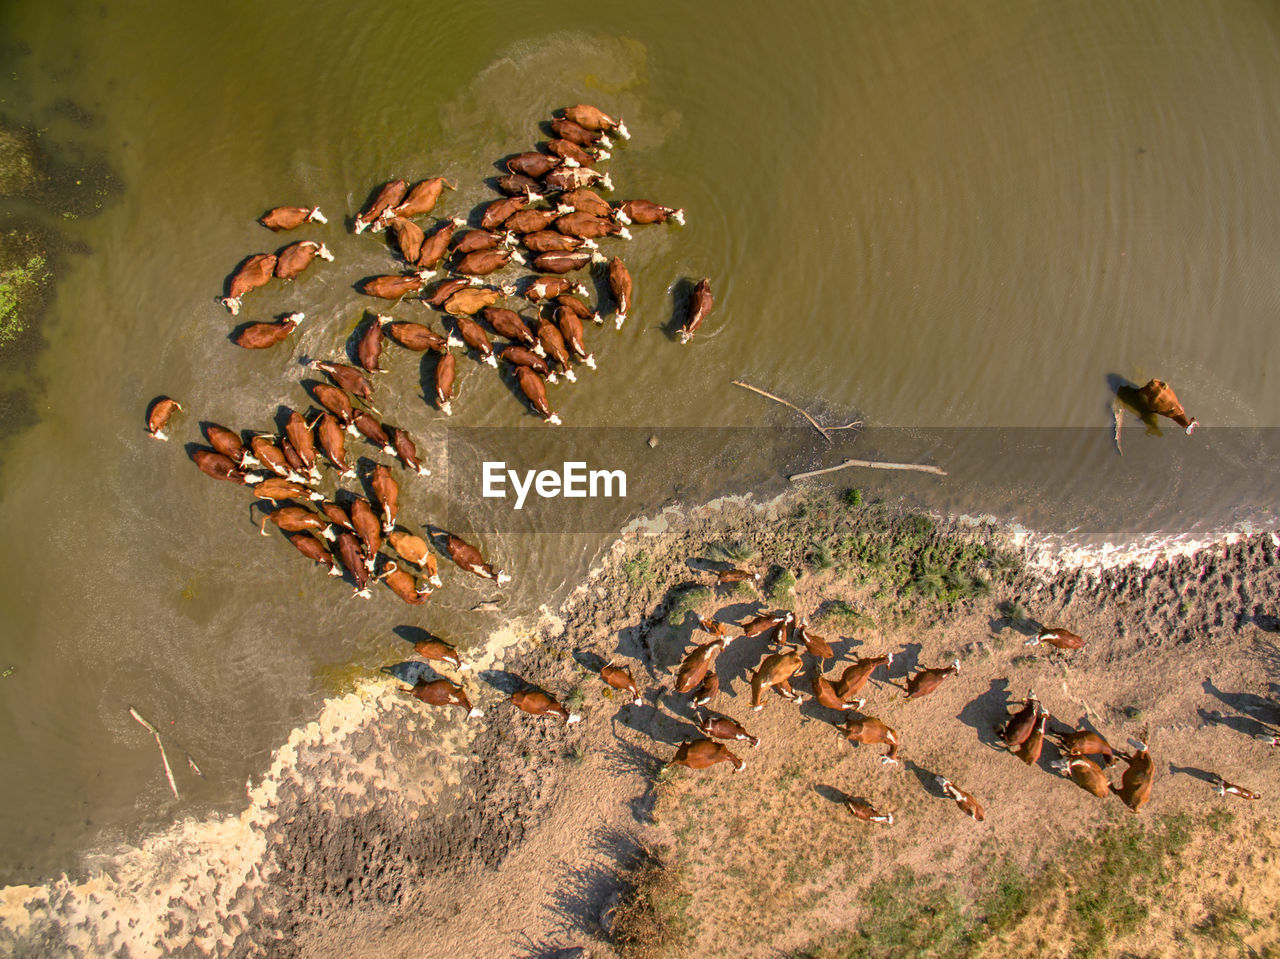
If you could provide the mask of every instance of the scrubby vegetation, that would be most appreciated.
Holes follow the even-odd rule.
[[[675,954],[688,938],[689,925],[687,911],[691,898],[679,866],[657,854],[646,852],[637,864],[619,877],[625,891],[614,912],[610,931],[613,944],[623,959],[658,959]]]

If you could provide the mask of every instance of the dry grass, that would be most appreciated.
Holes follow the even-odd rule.
[[[611,940],[622,959],[657,959],[674,954],[687,940],[688,922],[686,913],[690,899],[684,880],[682,869],[661,854],[646,851],[639,862],[618,877],[626,891],[614,911]]]

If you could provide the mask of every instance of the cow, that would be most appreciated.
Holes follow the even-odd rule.
[[[561,275],[583,268],[593,261],[598,254],[584,250],[577,250],[568,252],[553,252],[538,254],[533,261],[533,268],[540,272],[557,274]]]
[[[246,349],[263,349],[272,347],[286,339],[298,326],[305,317],[305,313],[295,312],[287,315],[278,322],[264,322],[248,324],[234,336],[234,342],[239,346]]]
[[[709,279],[704,277],[697,283],[691,296],[687,317],[679,332],[681,345],[687,343],[696,333],[711,310],[713,305],[713,298],[709,283]]]
[[[1256,800],[1261,798],[1260,794],[1238,785],[1229,782],[1218,775],[1214,787],[1214,793],[1220,797],[1224,797],[1229,794],[1247,800]]]
[[[373,276],[359,285],[360,292],[373,297],[388,300],[400,300],[411,293],[420,292],[426,281],[434,275],[433,270],[423,270],[416,273]]]
[[[356,536],[349,532],[339,531],[337,536],[335,553],[342,565],[351,576],[355,584],[355,595],[367,599],[371,597],[371,592],[367,589],[368,575],[362,550]]]
[[[882,665],[888,667],[892,665],[893,655],[891,652],[881,656],[860,658],[846,668],[835,685],[837,695],[844,701],[848,701],[856,696],[863,688],[876,668]]]
[[[708,739],[700,739],[681,742],[671,764],[684,766],[691,769],[704,769],[722,762],[730,763],[735,773],[745,768],[746,763],[723,745]]]
[[[425,583],[419,588],[412,574],[400,568],[396,562],[391,560],[385,560],[384,570],[378,577],[400,598],[409,605],[424,605],[432,590],[429,584]]]
[[[594,355],[586,350],[584,339],[584,331],[581,318],[571,310],[565,307],[561,307],[556,310],[556,319],[558,328],[565,343],[575,356],[582,360],[589,369],[597,369]]]
[[[557,218],[558,213],[552,210],[534,209],[521,209],[511,214],[502,224],[503,229],[520,236],[524,236],[534,234],[548,230]]]
[[[600,669],[600,678],[611,687],[627,693],[632,697],[632,705],[638,705],[644,701],[636,683],[629,670],[624,667],[615,666],[610,662]]]
[[[686,223],[683,209],[674,209],[641,199],[633,199],[618,204],[613,214],[623,223],[647,224],[660,223],[670,219],[682,226]]]
[[[333,525],[341,529],[354,532],[349,516],[345,510],[337,503],[321,499],[320,504],[320,509]]]
[[[762,578],[761,573],[738,568],[730,568],[730,569],[715,571],[717,586],[748,582],[754,585],[758,586]]]
[[[673,688],[676,693],[688,693],[701,683],[708,672],[714,659],[727,646],[727,638],[719,637],[713,641],[695,646],[684,658],[678,668]]]
[[[445,303],[457,292],[469,286],[479,286],[483,282],[477,277],[456,277],[441,282],[429,296],[421,301],[432,308],[442,309]]]
[[[349,512],[353,528],[360,540],[365,560],[365,567],[370,572],[374,572],[376,559],[382,544],[381,528],[377,515],[368,501],[361,497],[352,497]]]
[[[958,675],[961,667],[957,658],[950,666],[922,669],[908,679],[906,683],[905,698],[920,698],[929,694],[936,690],[949,675]]]
[[[571,367],[569,354],[562,335],[558,329],[543,317],[539,317],[537,325],[536,335],[547,356],[548,361],[553,360],[559,364],[566,379],[570,382],[576,382],[577,378]]]
[[[488,276],[512,262],[522,265],[527,261],[514,249],[504,250],[482,250],[469,253],[459,259],[453,266],[453,271],[462,275],[475,276]]]
[[[364,331],[357,342],[356,347],[357,358],[361,366],[368,372],[381,372],[380,361],[383,339],[382,321],[383,317],[375,314],[372,319],[367,323]]]
[[[376,228],[387,216],[391,210],[405,200],[409,185],[402,178],[387,182],[381,187],[370,204],[355,217],[353,224],[353,233],[360,234],[372,226]]]
[[[563,116],[568,120],[589,131],[598,132],[615,132],[624,139],[630,139],[630,135],[624,123],[620,118],[615,120],[592,105],[584,104],[578,104],[563,110]]]
[[[304,532],[285,536],[304,556],[325,567],[330,576],[341,576],[341,570],[337,568],[333,557],[329,550],[312,535]]]
[[[243,296],[249,292],[265,285],[273,276],[277,258],[275,254],[259,253],[250,256],[243,261],[228,280],[228,295],[218,301],[233,315],[238,315]]]
[[[482,555],[476,547],[452,534],[446,534],[445,549],[450,558],[462,569],[480,577],[495,580],[499,587],[511,581],[511,577],[502,570],[495,570],[483,560]]]
[[[888,825],[893,825],[894,818],[892,813],[881,814],[867,801],[850,797],[845,799],[844,806],[857,818],[865,822]]]
[[[549,253],[571,253],[583,248],[594,251],[596,244],[592,241],[573,236],[567,236],[551,230],[542,230],[537,232],[526,234],[521,237],[522,245],[536,256]]]
[[[417,265],[425,237],[423,230],[415,223],[410,220],[400,217],[395,217],[387,222],[387,232],[403,260],[410,265]]]
[[[808,653],[822,660],[833,658],[835,654],[833,649],[824,637],[810,632],[808,628],[808,622],[807,617],[802,617],[795,628],[795,636],[805,647]]]
[[[1045,726],[1049,717],[1049,712],[1041,707],[1037,721],[1024,741],[1012,751],[1027,765],[1034,765],[1039,761],[1044,742]]]
[[[550,125],[553,133],[558,137],[584,147],[590,147],[599,144],[607,149],[612,146],[611,140],[601,131],[589,130],[566,117],[558,117],[551,120]]]
[[[832,683],[823,676],[820,665],[815,664],[811,677],[813,694],[818,703],[826,708],[838,711],[848,711],[862,708],[864,700],[845,701],[837,693]]]
[[[354,418],[354,407],[348,394],[343,390],[325,383],[313,382],[311,386],[311,394],[321,406],[340,420],[343,426],[350,426]]]
[[[788,624],[794,620],[794,614],[787,612],[780,614],[767,614],[755,617],[739,624],[743,631],[742,636],[748,638],[760,635],[777,628],[779,625]]]
[[[538,717],[553,715],[563,720],[566,726],[581,721],[581,716],[568,710],[547,693],[534,688],[526,688],[517,691],[511,695],[510,702],[518,708],[525,712]]]
[[[1078,635],[1065,629],[1042,627],[1035,636],[1027,640],[1023,645],[1032,646],[1046,643],[1060,649],[1079,649],[1084,647],[1084,639]]]
[[[582,321],[591,321],[597,324],[602,323],[602,317],[597,311],[593,311],[591,307],[579,297],[571,294],[566,293],[558,296],[554,300],[557,309],[568,309]]]
[[[544,358],[533,351],[524,347],[512,345],[502,348],[498,354],[500,358],[515,366],[521,366],[528,367],[551,383],[557,382],[557,376],[551,369]]]
[[[956,786],[943,776],[937,774],[935,781],[947,797],[953,799],[957,804],[961,811],[976,821],[982,822],[986,816],[983,807],[973,796]]]
[[[501,245],[508,245],[514,241],[510,233],[501,233],[477,229],[470,229],[459,235],[451,245],[455,254],[464,255],[472,252],[495,249]]]
[[[249,484],[249,477],[232,460],[223,454],[211,449],[200,448],[191,453],[191,458],[200,470],[210,477],[228,481],[241,485]]]
[[[1031,734],[1039,714],[1039,701],[1035,698],[1034,690],[1030,690],[1021,710],[996,729],[996,735],[1011,749],[1021,746]]]
[[[205,423],[204,428],[205,435],[212,447],[218,452],[229,458],[241,469],[258,465],[258,461],[252,456],[249,449],[244,446],[239,436],[231,430],[213,423]]]
[[[542,183],[549,190],[566,192],[597,184],[605,190],[613,190],[613,185],[609,176],[589,167],[570,167],[563,165],[544,176]]]
[[[280,439],[279,448],[287,464],[300,478],[301,482],[312,484],[318,481],[318,472],[310,471],[287,436]]]
[[[626,227],[615,221],[582,211],[574,211],[558,217],[553,224],[555,230],[563,234],[588,239],[598,239],[615,235],[627,241],[632,238]]]
[[[1151,412],[1170,418],[1185,431],[1186,435],[1190,436],[1198,425],[1198,420],[1188,416],[1173,390],[1162,380],[1152,379],[1137,392],[1142,401]]]
[[[693,706],[698,707],[704,706],[720,693],[720,681],[717,671],[709,670],[701,681],[692,691],[690,701]]]
[[[442,585],[438,573],[438,569],[434,554],[427,543],[419,537],[398,529],[391,529],[387,536],[388,541],[397,554],[404,560],[425,570],[428,575],[428,582],[437,589]]]
[[[419,247],[417,256],[413,263],[421,270],[429,271],[428,276],[433,275],[434,268],[440,264],[448,252],[452,240],[457,229],[466,223],[462,219],[454,217],[446,221],[430,234],[424,237]]]
[[[260,526],[260,535],[267,536],[265,525],[271,521],[284,532],[293,533],[313,530],[320,533],[326,540],[334,541],[335,535],[331,528],[331,523],[302,506],[284,506],[276,509],[265,516]]]
[[[726,645],[731,641],[725,624],[716,620],[709,618],[701,618],[699,621],[699,628],[708,633],[719,638],[724,638]]]
[[[542,185],[536,180],[519,173],[511,173],[497,178],[495,185],[499,192],[514,197],[522,197],[534,203],[542,198]]]
[[[460,346],[464,345],[450,334],[446,337],[436,333],[425,325],[406,321],[394,321],[389,317],[379,318],[387,335],[398,344],[408,349],[420,352],[431,350],[442,354],[447,353],[451,346]]]
[[[274,438],[271,434],[258,434],[251,437],[250,442],[253,458],[278,476],[300,483],[307,483],[310,478],[303,475],[289,460],[281,449],[273,442]],[[298,468],[303,465],[298,461]]]
[[[301,484],[277,477],[269,477],[258,482],[253,487],[253,493],[256,498],[263,499],[275,503],[285,500],[304,502],[308,500],[323,501],[323,495]]]
[[[497,200],[487,205],[482,213],[479,226],[487,230],[494,230],[499,226],[504,225],[506,220],[518,211],[523,209],[529,205],[530,201],[526,196],[515,196]]]
[[[554,299],[561,295],[568,294],[586,294],[586,288],[579,282],[564,277],[555,276],[551,277],[538,277],[532,280],[526,288],[523,295],[531,302],[535,302]]]
[[[422,465],[418,458],[416,447],[408,432],[395,426],[392,430],[392,439],[395,455],[406,468],[412,470],[421,476],[430,475],[430,470]]]
[[[860,719],[850,718],[838,729],[847,741],[862,745],[884,744],[888,746],[888,751],[880,757],[881,764],[896,765],[898,761],[896,757],[899,750],[899,742],[896,730],[874,717],[864,717]]]
[[[610,261],[608,268],[608,284],[611,295],[616,305],[615,328],[620,330],[627,317],[631,306],[632,284],[632,278],[625,264],[620,257],[614,256]]]
[[[506,161],[505,166],[510,173],[523,175],[535,179],[541,179],[564,162],[558,157],[535,151],[528,151],[512,156]]]
[[[497,367],[497,361],[491,342],[481,326],[468,315],[458,315],[454,318],[460,338],[467,346],[479,353],[482,362],[495,368]]]
[[[752,709],[758,711],[763,708],[764,696],[768,689],[776,689],[782,696],[800,703],[803,697],[792,689],[789,680],[803,665],[803,661],[799,653],[792,647],[787,647],[766,657],[752,675],[751,682],[752,693],[751,702]]]
[[[290,409],[285,429],[287,439],[303,464],[311,475],[313,480],[319,480],[319,473],[316,467],[316,448],[314,436],[310,427],[299,413]]]
[[[1066,756],[1071,757],[1091,755],[1098,755],[1103,757],[1108,768],[1116,762],[1116,757],[1112,748],[1105,738],[1095,732],[1088,730],[1080,730],[1066,733],[1059,733],[1055,734],[1061,749]]]
[[[168,437],[162,432],[174,413],[182,410],[181,405],[176,401],[166,396],[160,396],[151,404],[147,418],[147,430],[150,435],[162,441],[167,441]]]
[[[426,660],[434,662],[444,662],[461,671],[471,670],[471,666],[463,661],[455,647],[432,635],[430,638],[414,643],[414,651]]]
[[[460,317],[465,316],[469,317],[485,308],[495,304],[505,295],[505,289],[488,287],[467,287],[453,294],[446,302],[444,306],[444,311],[451,315]]]
[[[320,446],[326,457],[344,478],[355,478],[355,473],[345,458],[345,442],[342,428],[330,413],[326,412],[321,414],[313,424]]]
[[[562,421],[558,414],[551,411],[546,395],[545,387],[542,378],[530,367],[518,364],[515,368],[516,379],[521,390],[529,401],[533,409],[550,425],[561,425]]]
[[[706,711],[698,720],[697,727],[708,738],[736,741],[746,741],[753,749],[759,746],[760,738],[752,736],[742,725],[728,716],[710,711]]]
[[[548,149],[555,155],[564,160],[566,166],[575,165],[582,167],[592,167],[598,162],[609,159],[610,155],[605,149],[587,149],[567,139],[561,138],[554,138],[547,142]]]
[[[530,348],[540,348],[536,337],[526,321],[516,311],[490,305],[483,308],[481,312],[484,319],[498,334]]]
[[[270,210],[259,218],[258,222],[265,227],[275,232],[292,230],[308,222],[314,221],[323,224],[328,222],[321,212],[318,207],[281,206]]]
[[[443,677],[431,681],[419,680],[411,691],[413,696],[426,704],[439,706],[456,705],[465,711],[467,720],[483,717],[483,712],[472,705],[462,687]]]
[[[335,258],[324,244],[308,240],[303,240],[289,245],[278,251],[274,271],[275,277],[290,282],[303,272],[317,257],[331,263]]]
[[[556,212],[562,215],[574,211],[579,211],[603,218],[612,218],[615,213],[614,207],[592,190],[582,187],[561,194],[556,200],[557,205]]]
[[[442,177],[433,177],[419,182],[409,189],[406,195],[390,212],[395,216],[405,218],[430,213],[434,208],[445,186],[452,190],[457,190],[455,186]]]
[[[452,416],[452,399],[454,394],[453,389],[456,376],[456,359],[452,353],[446,352],[437,362],[434,372],[437,408],[446,416]]]
[[[1101,768],[1088,758],[1078,756],[1053,761],[1050,767],[1072,779],[1079,786],[1099,798],[1105,798],[1110,794],[1111,786]]]
[[[1129,739],[1130,745],[1136,750],[1128,756],[1120,753],[1120,758],[1125,760],[1127,767],[1122,776],[1121,787],[1112,786],[1112,791],[1117,794],[1132,812],[1137,813],[1150,797],[1153,780],[1154,765],[1146,745],[1140,741]]]
[[[382,464],[376,464],[370,476],[370,485],[373,495],[381,509],[384,532],[389,533],[394,527],[398,509],[399,486],[388,467]]]

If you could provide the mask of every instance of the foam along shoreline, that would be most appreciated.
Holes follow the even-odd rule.
[[[489,719],[464,724],[452,711],[420,709],[396,679],[369,679],[347,695],[326,700],[316,720],[293,730],[256,785],[247,783],[247,804],[242,813],[184,820],[147,838],[140,846],[98,851],[85,857],[86,879],[74,881],[65,876],[43,885],[17,885],[0,889],[0,947],[88,956],[104,954],[150,957],[193,945],[207,954],[219,954],[252,931],[256,942],[285,935],[272,927],[273,918],[292,907],[274,894],[273,881],[282,867],[274,849],[288,840],[289,823],[307,806],[348,819],[387,809],[412,818],[446,806],[475,758],[469,745]],[[1260,530],[1243,527],[1214,540],[1166,537],[1124,546],[1081,546],[986,517],[950,517],[950,528],[993,537],[1024,555],[1030,576],[1044,583],[1133,566],[1144,569],[1207,549],[1220,551]],[[778,509],[813,497],[814,490],[794,490],[758,503],[751,495],[724,497],[692,507],[671,507],[628,524],[563,603],[566,610],[605,587],[607,579],[625,575],[618,562],[639,544],[764,521]],[[486,648],[469,652],[475,670],[501,667],[503,657],[519,650],[521,637],[558,624],[544,608],[544,623],[526,629],[515,623],[491,635]],[[1270,543],[1280,547],[1280,537],[1270,531]]]

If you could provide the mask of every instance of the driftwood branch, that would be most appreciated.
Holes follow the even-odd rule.
[[[829,433],[833,431],[858,428],[862,426],[861,420],[851,422],[842,426],[824,427],[810,414],[787,400],[762,389],[742,381],[734,380],[732,384],[756,393],[781,404],[802,415],[829,444],[833,442]]]
[[[1120,406],[1113,407],[1114,425],[1114,441],[1118,452],[1122,457],[1123,453],[1121,443],[1121,434],[1123,418],[1123,410]]]
[[[928,473],[943,476],[947,475],[946,471],[932,465],[882,462],[855,459],[851,459],[835,466],[793,474],[788,477],[790,481],[794,481],[818,475],[830,473],[852,467],[859,467],[886,470],[911,471]]]
[[[138,713],[131,705],[128,710],[133,718],[153,734],[160,752],[165,773],[170,787],[176,800],[180,798],[178,789],[158,730]]]

